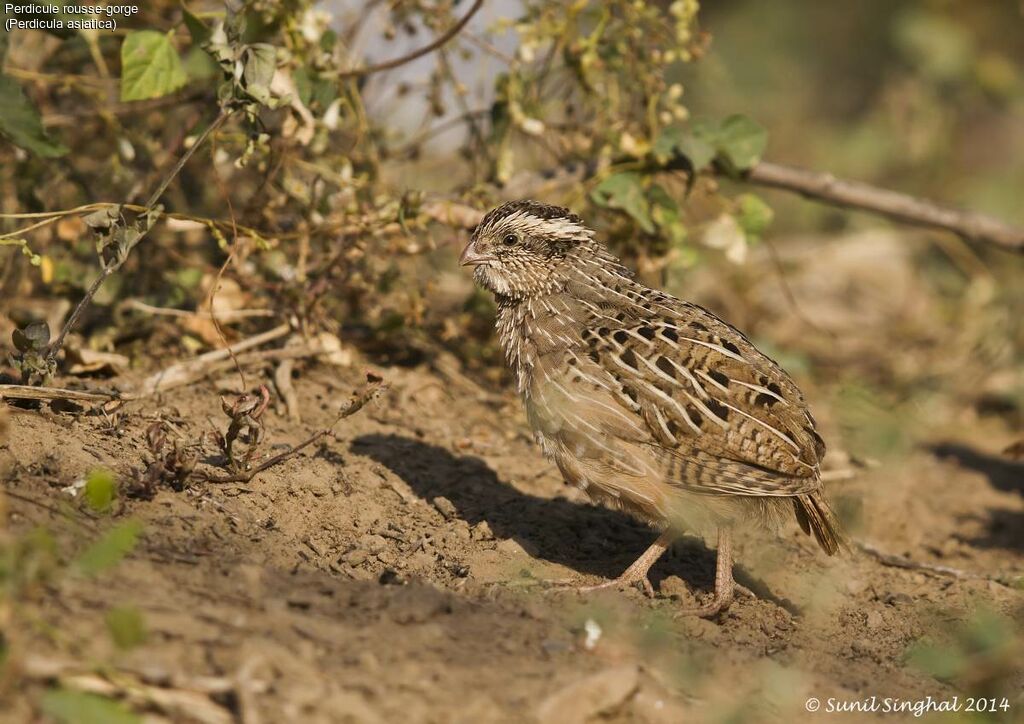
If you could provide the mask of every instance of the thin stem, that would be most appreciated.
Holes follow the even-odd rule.
[[[119,269],[127,258],[127,253],[118,260],[105,266],[76,306],[56,339],[50,346],[47,353],[47,360],[54,359],[62,347],[68,333],[75,328],[82,314],[106,279]],[[142,213],[151,212],[169,185],[196,151],[202,146],[206,139],[226,122],[234,111],[222,110],[216,119],[182,155],[176,164],[164,178],[147,201]],[[147,229],[142,231],[132,244],[132,248],[140,242],[148,231]]]
[[[407,54],[391,60],[368,66],[341,72],[336,76],[340,79],[364,76],[383,71],[390,70],[415,60],[436,50],[444,45],[460,32],[482,6],[484,0],[476,0],[468,12],[451,28],[428,45]]]

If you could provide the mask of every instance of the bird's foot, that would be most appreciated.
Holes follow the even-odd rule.
[[[737,585],[735,587],[731,585],[726,588],[720,590],[716,590],[711,601],[701,606],[686,608],[679,610],[674,613],[674,617],[694,616],[702,618],[713,618],[726,611],[730,606],[734,599],[734,593],[736,589],[742,589],[743,595],[753,595],[750,591]]]
[[[652,599],[655,595],[655,591],[647,575],[646,571],[635,573],[628,570],[618,578],[594,585],[572,587],[576,592],[585,593],[608,589],[622,589],[632,586],[639,586],[644,593]]]

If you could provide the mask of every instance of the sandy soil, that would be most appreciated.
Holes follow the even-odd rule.
[[[33,655],[110,664],[157,686],[187,690],[204,677],[230,680],[229,691],[209,694],[212,706],[242,721],[580,721],[785,720],[804,717],[805,698],[951,698],[957,690],[903,663],[908,646],[946,621],[963,617],[978,604],[1018,616],[1024,594],[1002,584],[886,567],[865,555],[830,561],[793,525],[768,545],[760,535],[740,536],[737,577],[759,597],[741,600],[718,622],[672,616],[709,592],[714,557],[699,540],[683,539],[653,570],[660,596],[650,601],[638,591],[578,595],[544,590],[542,580],[595,582],[618,573],[654,538],[652,531],[616,512],[592,506],[565,485],[532,445],[517,400],[423,368],[382,370],[393,386],[386,399],[342,424],[338,437],[243,484],[202,484],[178,493],[164,488],[152,501],[127,501],[119,512],[145,522],[145,542],[130,559],[96,581],[64,576],[40,602],[42,619],[62,631],[56,641],[40,635]],[[874,469],[833,487],[840,504],[859,501],[863,526],[857,535],[885,550],[967,570],[1020,570],[1024,534],[1021,466],[982,456],[979,437],[916,450],[898,469]],[[37,500],[59,500],[62,488],[98,465],[122,471],[142,460],[146,424],[158,414],[175,421],[185,439],[197,439],[220,414],[216,382],[206,382],[162,401],[128,406],[116,420],[14,411],[9,443],[0,450],[7,489]],[[327,422],[361,377],[360,370],[313,367],[295,381],[306,420],[296,425],[271,411],[266,431],[271,444],[295,443]],[[128,603],[140,609],[150,632],[146,643],[128,653],[115,651],[104,632],[103,610]],[[14,527],[63,524],[42,508],[11,500]],[[15,701],[4,721],[26,721],[26,699]],[[196,716],[183,704],[169,718],[184,721]]]
[[[534,446],[518,401],[510,390],[473,383],[449,355],[412,366],[373,367],[392,384],[387,396],[339,424],[336,435],[243,484],[193,483],[180,492],[162,486],[152,500],[120,500],[114,518],[134,517],[146,525],[143,541],[127,560],[97,578],[58,575],[28,603],[31,630],[20,632],[22,680],[0,712],[2,722],[30,722],[33,703],[55,680],[125,699],[154,721],[244,722],[688,722],[823,721],[830,715],[805,711],[808,697],[862,702],[870,697],[946,701],[980,691],[1009,698],[1002,720],[1024,720],[1024,647],[999,660],[982,647],[967,672],[936,679],[908,654],[923,640],[953,646],[956,630],[989,610],[1024,630],[1024,466],[998,454],[1019,436],[1006,416],[972,414],[955,389],[919,406],[930,422],[905,450],[872,468],[850,467],[831,392],[797,372],[830,444],[831,495],[857,538],[889,554],[962,571],[961,576],[894,567],[863,553],[830,560],[792,523],[775,536],[739,532],[736,579],[755,592],[714,622],[674,615],[710,594],[715,555],[699,539],[683,538],[652,570],[658,596],[650,600],[637,590],[588,594],[553,591],[543,582],[595,583],[621,572],[656,534],[624,515],[594,506],[562,480]],[[15,534],[42,524],[57,532],[66,551],[96,533],[56,510],[72,500],[61,490],[98,466],[113,469],[122,481],[146,456],[145,430],[158,418],[169,422],[184,445],[204,441],[199,469],[212,471],[223,462],[208,433],[226,426],[218,395],[235,388],[238,379],[227,375],[125,407],[114,417],[10,408],[7,442],[0,441],[0,473]],[[903,243],[870,239],[854,245],[808,247],[832,271],[826,287],[817,273],[790,279],[798,297],[822,299],[811,311],[835,336],[812,353],[823,368],[850,369],[871,354],[872,373],[893,385],[974,352],[937,338],[935,300],[923,292]],[[294,383],[304,420],[294,423],[274,404],[267,413],[264,455],[281,451],[329,423],[372,364],[358,354],[350,367],[298,363]],[[755,302],[729,316],[746,329],[763,318],[773,325],[768,338],[798,348],[808,327],[788,312],[775,279],[760,285],[736,275]],[[145,643],[126,651],[113,646],[104,615],[113,606],[138,608],[149,632]],[[843,721],[915,719],[909,714],[845,713]],[[884,422],[880,412],[856,428],[868,435]],[[864,346],[864,319],[874,320],[870,348]],[[933,349],[940,355],[924,361],[907,351]],[[715,306],[715,292],[693,292]]]

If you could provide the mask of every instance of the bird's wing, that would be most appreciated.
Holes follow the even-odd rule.
[[[665,474],[671,482],[703,491],[745,495],[792,495],[815,489],[824,446],[800,392],[788,375],[737,331],[706,310],[654,291],[641,303],[592,305],[582,338],[584,346],[567,354],[579,358],[573,366],[589,377],[601,370],[612,387],[609,397],[630,413],[632,421],[640,421],[664,460]],[[636,441],[635,424],[624,424],[615,432],[625,440]]]

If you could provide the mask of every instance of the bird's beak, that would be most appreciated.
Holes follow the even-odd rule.
[[[466,246],[460,256],[459,262],[461,266],[477,266],[492,261],[496,261],[496,257],[486,254],[479,253],[475,246],[475,241],[471,240]]]

